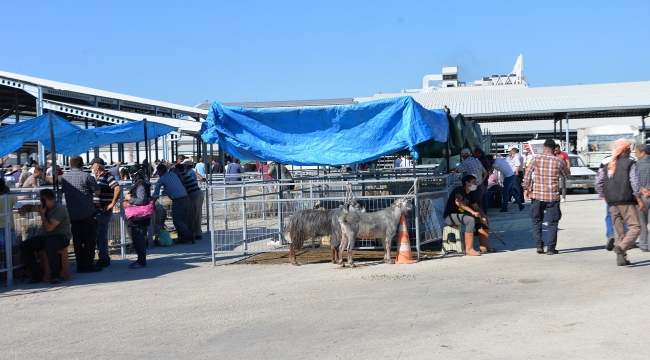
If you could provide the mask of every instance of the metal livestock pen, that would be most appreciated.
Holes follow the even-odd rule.
[[[281,182],[256,180],[238,183],[212,183],[207,187],[209,228],[211,237],[213,266],[217,254],[229,252],[244,254],[267,252],[287,251],[290,242],[288,225],[291,217],[296,211],[315,208],[330,209],[339,206],[351,195],[363,204],[367,211],[376,211],[390,206],[394,200],[404,197],[412,189],[414,210],[407,214],[406,220],[411,244],[419,258],[421,246],[441,239],[444,222],[442,215],[446,201],[457,175],[433,175],[426,169],[404,169],[403,171],[383,172],[367,172],[332,174],[326,177],[313,177],[308,175]],[[355,249],[383,249],[379,240],[362,240],[356,239]],[[328,239],[312,239],[311,244],[312,249],[323,246],[329,249]]]

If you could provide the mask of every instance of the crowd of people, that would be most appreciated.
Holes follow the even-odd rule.
[[[50,189],[36,189],[41,204],[23,204],[11,191],[4,178],[0,178],[0,195],[10,194],[10,206],[17,209],[19,215],[24,216],[28,213],[38,213],[42,224],[38,234],[19,243],[20,253],[32,273],[30,284],[40,283],[45,275],[35,256],[35,252],[44,251],[48,260],[52,285],[63,281],[60,262],[57,252],[73,243],[78,273],[96,273],[111,265],[109,253],[109,230],[115,208],[122,192],[119,180],[131,180],[130,190],[123,195],[123,208],[142,206],[156,202],[160,198],[162,189],[172,202],[172,220],[179,235],[176,243],[189,243],[202,238],[201,220],[204,196],[198,182],[205,181],[206,167],[201,158],[195,165],[189,158],[179,155],[175,164],[156,161],[154,169],[146,162],[122,168],[117,162],[108,170],[104,159],[95,158],[90,161],[90,172],[84,171],[84,162],[80,156],[70,157],[70,170],[61,174],[59,183],[65,198],[65,206],[58,202],[56,194]],[[132,269],[146,267],[146,246],[147,232],[151,222],[151,213],[144,216],[129,218],[126,222],[129,229],[137,260],[128,266]],[[48,183],[45,171],[34,163],[32,168],[26,167],[16,177],[21,188],[42,186]],[[152,193],[150,177],[159,177]],[[6,239],[2,230],[0,241],[4,247]],[[16,242],[12,219],[12,244]],[[2,201],[0,212],[6,210]]]
[[[39,191],[40,205],[23,205],[11,196],[10,206],[15,206],[21,216],[29,212],[37,213],[43,223],[39,233],[20,243],[20,251],[32,274],[29,284],[41,282],[45,274],[35,259],[35,252],[44,250],[48,260],[53,284],[63,281],[57,252],[73,243],[78,273],[93,273],[111,265],[109,253],[108,232],[114,208],[123,192],[118,180],[132,180],[130,190],[124,197],[123,207],[147,205],[159,199],[163,189],[172,203],[172,221],[178,233],[178,243],[189,243],[202,238],[201,222],[204,197],[199,183],[206,180],[207,174],[226,174],[228,182],[241,181],[239,177],[244,171],[238,159],[228,157],[224,168],[215,160],[207,167],[200,158],[196,164],[179,154],[175,164],[156,161],[152,166],[147,163],[121,168],[117,162],[108,170],[103,159],[95,157],[90,163],[91,173],[83,171],[84,162],[80,156],[70,157],[70,171],[61,174],[60,182],[66,201],[65,206],[57,202],[56,195],[50,188]],[[550,139],[543,144],[543,153],[531,156],[526,148],[522,157],[516,148],[511,149],[505,158],[485,154],[482,149],[461,149],[462,162],[458,164],[449,157],[449,172],[461,174],[461,185],[451,191],[443,215],[447,226],[464,226],[465,253],[470,256],[479,256],[484,252],[497,252],[488,243],[488,204],[494,205],[500,196],[500,212],[507,212],[511,199],[522,211],[528,198],[530,202],[529,213],[537,254],[557,255],[557,230],[561,218],[562,180],[570,177],[569,157]],[[630,265],[626,254],[638,238],[641,251],[650,252],[648,240],[650,216],[650,145],[641,145],[636,148],[637,162],[630,157],[632,142],[621,138],[616,144],[612,156],[603,162],[596,181],[596,191],[607,203],[607,249],[616,253],[616,263],[621,266]],[[151,219],[145,216],[127,220],[137,258],[129,267],[133,269],[146,267],[146,238]],[[50,164],[44,170],[36,164],[12,169],[10,174],[18,187],[26,188],[46,185],[53,170]],[[291,180],[291,173],[283,165],[270,162],[252,164],[268,180]],[[10,190],[4,179],[0,178],[0,195],[9,194]],[[547,242],[542,238],[542,224],[547,221]],[[398,156],[394,166],[402,167],[407,159]],[[149,174],[157,179],[152,193]],[[474,235],[479,237],[478,252],[474,246]],[[6,241],[3,231],[0,235],[0,246]],[[446,154],[441,166],[447,167]]]
[[[512,148],[505,159],[487,155],[487,162],[482,160],[484,153],[480,148],[475,149],[473,156],[469,149],[461,150],[462,163],[450,170],[462,174],[461,185],[455,188],[448,199],[443,216],[447,226],[465,226],[464,238],[467,256],[480,256],[481,252],[492,252],[497,250],[488,246],[486,230],[489,226],[485,194],[486,190],[499,185],[502,195],[502,212],[507,212],[510,199],[517,203],[520,211],[524,209],[526,200],[530,200],[529,214],[537,254],[558,255],[557,244],[558,224],[563,215],[559,204],[565,201],[566,187],[562,183],[571,176],[569,158],[553,140],[546,140],[543,145],[543,152],[532,157],[526,148],[523,156],[519,156],[518,149]],[[631,150],[635,143],[627,139],[620,139],[615,143],[612,155],[603,161],[595,183],[598,194],[607,203],[606,228],[606,250],[616,252],[616,263],[620,266],[630,265],[626,252],[633,247],[638,238],[641,252],[649,252],[650,194],[650,146],[644,144],[636,146],[636,160],[630,157]],[[542,223],[547,221],[547,235],[545,244],[542,234]],[[474,235],[479,235],[479,252],[474,247]],[[501,186],[494,170],[501,172],[503,179]]]

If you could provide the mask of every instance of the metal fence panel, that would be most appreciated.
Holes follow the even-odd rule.
[[[414,178],[409,178],[403,172],[400,176],[389,178],[353,178],[347,181],[333,180],[320,178],[315,180],[297,179],[283,183],[261,181],[229,185],[221,184],[213,184],[207,187],[209,201],[208,218],[213,252],[213,262],[217,253],[232,252],[245,254],[262,252],[287,251],[290,240],[288,232],[290,218],[297,211],[305,209],[333,209],[343,203],[349,193],[364,205],[367,211],[377,211],[388,207],[396,200],[402,198],[411,190],[418,189],[413,199],[415,209],[406,215],[407,226],[412,247],[419,252],[420,246],[441,239],[443,223],[442,212],[454,179],[453,175],[429,176],[417,179],[418,187],[414,187]],[[355,249],[382,249],[381,239],[367,240],[356,239]],[[328,239],[313,239],[307,246],[329,248]],[[390,240],[394,246],[397,242],[395,238]],[[293,190],[282,191],[285,186]]]

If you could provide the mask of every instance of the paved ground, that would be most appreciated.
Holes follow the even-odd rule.
[[[208,241],[153,250],[147,269],[128,270],[131,260],[115,261],[106,271],[96,274],[73,274],[73,279],[59,286],[19,284],[13,288],[0,289],[0,347],[3,358],[161,358],[224,358],[305,359],[309,358],[410,359],[450,358],[465,359],[648,359],[647,335],[650,329],[650,314],[644,309],[650,298],[649,276],[650,254],[631,249],[629,257],[634,266],[616,267],[614,253],[604,250],[604,203],[592,195],[573,194],[562,207],[564,217],[560,223],[559,256],[536,255],[526,210],[506,214],[492,213],[492,227],[500,232],[509,246],[491,243],[503,251],[477,258],[463,257],[436,258],[413,265],[392,265],[367,263],[354,269],[322,264],[294,267],[287,265],[210,265]]]

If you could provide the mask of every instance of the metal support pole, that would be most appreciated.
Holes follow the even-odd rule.
[[[155,159],[153,160],[158,160],[160,159],[159,154],[159,147],[158,145],[159,139],[156,139],[154,143],[155,145]]]
[[[150,142],[148,136],[147,119],[145,118],[143,119],[144,133],[144,139],[146,159],[147,161],[144,167],[146,176],[150,179],[151,177],[151,165]],[[154,231],[154,221],[150,222],[148,238],[151,241],[148,241],[148,249],[153,249],[154,245],[153,243]]]
[[[57,202],[61,202],[62,198],[61,194],[59,194],[58,189],[58,172],[56,169],[56,152],[54,132],[53,125],[52,117],[52,113],[48,110],[49,125],[50,135],[51,148],[52,162],[51,164],[52,168],[53,186],[53,190]]]
[[[248,249],[247,232],[247,223],[246,200],[246,190],[245,186],[242,185],[241,190],[241,194],[242,200],[241,198],[242,218],[242,236],[244,248],[243,247],[244,254],[246,254]]]
[[[140,151],[139,142],[136,142],[135,145],[136,158],[136,162],[139,164],[141,164],[140,159]]]
[[[90,163],[89,151],[87,151],[86,154],[86,164]],[[89,128],[88,119],[85,119],[85,129],[88,129]]]
[[[45,149],[42,143],[39,140],[38,145],[38,161],[40,165],[44,168],[46,168]],[[36,105],[37,117],[43,115],[43,106],[42,102],[43,98],[42,89],[40,86],[38,89],[38,97],[36,101]]]
[[[93,148],[94,152],[94,157],[99,157],[99,146],[97,146]],[[95,122],[94,126],[96,130],[99,127],[97,118],[95,118]]]
[[[567,112],[566,119],[566,128],[565,133],[566,145],[566,149],[567,155],[570,151],[569,136],[569,115]]]
[[[416,243],[417,255],[417,259],[420,260],[420,234],[419,225],[420,221],[419,210],[419,198],[418,200],[419,186],[418,179],[416,176],[414,179],[414,197],[413,202],[415,218],[415,233]]]
[[[109,156],[109,160],[112,165],[113,161],[113,148],[112,144],[113,143],[109,144],[109,151],[110,155]]]
[[[642,144],[645,144],[646,134],[645,118],[646,117],[642,115],[641,118],[642,125],[642,129],[641,136]]]
[[[121,253],[121,258],[124,259],[126,258],[126,229],[124,209],[120,204],[120,209],[121,215],[119,218],[120,228],[120,233],[121,247],[120,245]],[[120,202],[118,203],[123,204],[124,200],[124,191],[120,191]]]
[[[167,135],[163,135],[162,138],[162,156],[161,160],[164,161],[168,159],[168,142]]]
[[[214,252],[215,246],[215,232],[214,227],[210,227],[210,234],[211,252],[212,264],[214,268],[216,266],[215,251]],[[210,220],[208,222],[212,221],[213,217],[213,207],[212,200],[213,202],[212,192],[210,188],[208,191],[207,200],[209,204],[209,208],[208,215]]]
[[[12,246],[13,242],[11,236],[11,231],[10,216],[4,216],[4,222],[3,227],[5,242],[5,252],[6,258],[5,258],[7,282],[7,286],[13,286],[13,261]],[[14,210],[9,206],[9,195],[4,195],[0,201],[4,201],[4,211],[8,213]]]
[[[557,119],[552,120],[554,121],[553,139],[557,138],[556,137],[556,131],[557,123]]]
[[[14,107],[15,121],[17,125],[20,121],[20,115],[18,97],[18,89],[14,88]],[[21,152],[19,148],[17,151],[17,163],[21,165]]]

